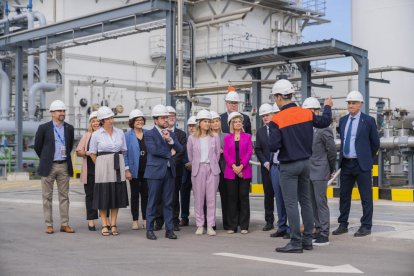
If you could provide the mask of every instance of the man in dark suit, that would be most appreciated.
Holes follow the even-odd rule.
[[[357,91],[351,91],[346,98],[349,114],[341,118],[339,123],[339,127],[341,142],[340,156],[339,165],[341,169],[340,180],[340,215],[338,219],[339,227],[331,234],[336,235],[348,232],[348,221],[351,203],[352,190],[356,181],[360,193],[363,210],[363,215],[361,219],[361,225],[358,231],[353,236],[358,237],[365,236],[371,234],[373,210],[372,185],[372,173],[373,159],[379,148],[380,142],[375,120],[374,118],[361,112],[361,108],[363,101],[363,97],[361,93]]]
[[[240,100],[238,95],[236,91],[231,91],[229,92],[228,92],[225,99],[227,112],[224,113],[220,115],[221,121],[222,132],[225,133],[230,133],[230,131],[229,126],[227,121],[228,119],[228,115],[232,112],[238,112],[238,107]],[[251,134],[252,133],[251,129],[251,125],[250,118],[246,115],[242,113],[243,117],[243,124],[244,132]]]
[[[261,164],[261,173],[264,192],[264,200],[265,218],[266,224],[262,230],[265,231],[269,231],[274,228],[274,192],[272,186],[270,175],[270,170],[272,165],[271,154],[269,150],[269,124],[274,113],[274,111],[271,105],[267,103],[260,105],[259,112],[259,117],[261,115],[264,126],[257,130],[255,148],[255,152]]]
[[[169,130],[174,133],[178,141],[183,147],[183,151],[177,154],[174,149],[172,153],[176,165],[176,169],[175,186],[173,200],[173,217],[174,231],[180,231],[179,225],[180,221],[179,219],[180,211],[180,190],[182,179],[184,167],[182,160],[185,156],[187,139],[186,137],[186,133],[176,127],[176,110],[171,106],[166,106],[169,113],[168,122],[169,126],[168,127]],[[162,211],[163,207],[162,201],[158,207],[157,213],[155,230],[160,230],[164,222]]]
[[[41,177],[43,208],[46,226],[46,234],[54,234],[53,223],[53,214],[52,210],[53,192],[53,187],[55,180],[57,184],[59,199],[59,207],[61,219],[61,225],[60,232],[75,233],[74,229],[69,226],[69,184],[70,176],[73,175],[73,170],[71,158],[71,153],[74,141],[74,130],[73,126],[65,122],[65,116],[66,106],[61,100],[54,100],[50,106],[50,112],[53,120],[39,126],[35,136],[34,149],[39,158],[39,165],[38,172]]]
[[[174,132],[168,131],[168,121],[169,113],[166,107],[162,105],[156,105],[152,111],[152,116],[154,120],[155,126],[152,130],[147,131],[144,137],[147,150],[147,163],[144,177],[148,182],[148,188],[147,223],[147,239],[156,240],[157,238],[154,233],[154,221],[158,205],[162,198],[163,208],[166,230],[165,236],[170,239],[178,239],[174,233],[173,216],[173,209],[172,204],[175,185],[176,169],[176,164],[172,153],[183,153],[183,148],[176,138]]]

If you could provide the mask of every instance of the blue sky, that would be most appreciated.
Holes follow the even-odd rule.
[[[326,14],[325,18],[332,22],[319,25],[306,27],[303,32],[303,42],[320,40],[333,38],[352,44],[351,29],[351,0],[326,0]],[[351,70],[351,58],[342,58],[340,59],[327,60],[327,69],[342,71],[346,71]]]

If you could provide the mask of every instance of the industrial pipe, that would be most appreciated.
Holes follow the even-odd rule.
[[[31,87],[29,91],[28,106],[29,116],[29,120],[35,120],[35,112],[36,110],[35,105],[36,93],[39,91],[48,92],[56,90],[61,85],[57,84],[44,82],[40,82],[35,84]]]
[[[9,97],[10,91],[10,82],[9,78],[7,74],[3,69],[2,67],[2,63],[0,61],[0,73],[1,89],[0,93],[1,95],[0,100],[1,98],[1,105],[0,120],[7,120],[9,116],[10,96]]]
[[[383,149],[397,149],[402,147],[404,148],[408,147],[410,148],[414,148],[414,136],[395,136],[391,137],[381,137],[380,140],[380,148]]]
[[[177,41],[178,61],[178,70],[177,74],[178,78],[178,88],[181,89],[183,88],[183,0],[178,0],[177,3],[178,7],[177,14]]]

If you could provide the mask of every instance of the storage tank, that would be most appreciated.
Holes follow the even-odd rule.
[[[414,36],[411,29],[414,25],[414,1],[410,0],[395,0],[391,1],[387,0],[352,0],[352,44],[368,50],[370,68],[389,66],[402,66],[414,68],[414,53],[413,49],[414,41]],[[390,97],[392,107],[402,107],[408,109],[414,109],[414,73],[398,72],[383,73],[382,78],[392,81],[390,84],[386,84],[374,82],[370,82],[370,92],[371,96],[377,96]],[[381,78],[380,74],[371,74],[370,77],[377,78]],[[375,105],[375,101],[371,101],[371,107]]]

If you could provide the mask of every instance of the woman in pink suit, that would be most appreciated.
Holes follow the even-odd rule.
[[[250,183],[252,176],[252,169],[249,163],[249,161],[252,155],[252,148],[251,135],[244,132],[243,129],[243,115],[237,112],[231,112],[228,117],[228,122],[231,133],[224,137],[224,146],[223,151],[226,164],[224,175],[227,187],[228,220],[229,228],[227,233],[231,234],[236,233],[239,225],[242,233],[240,234],[247,234],[248,232],[250,216],[250,210],[249,197]]]
[[[188,138],[187,145],[187,152],[189,160],[192,165],[191,178],[194,197],[194,206],[197,228],[196,235],[202,235],[204,231],[203,225],[205,220],[203,207],[206,200],[207,212],[207,234],[211,236],[217,235],[213,228],[215,224],[216,198],[216,194],[219,182],[220,166],[219,168],[220,151],[221,150],[219,136],[212,133],[210,129],[211,115],[209,111],[205,110],[200,110],[197,115],[197,124],[195,133]]]

